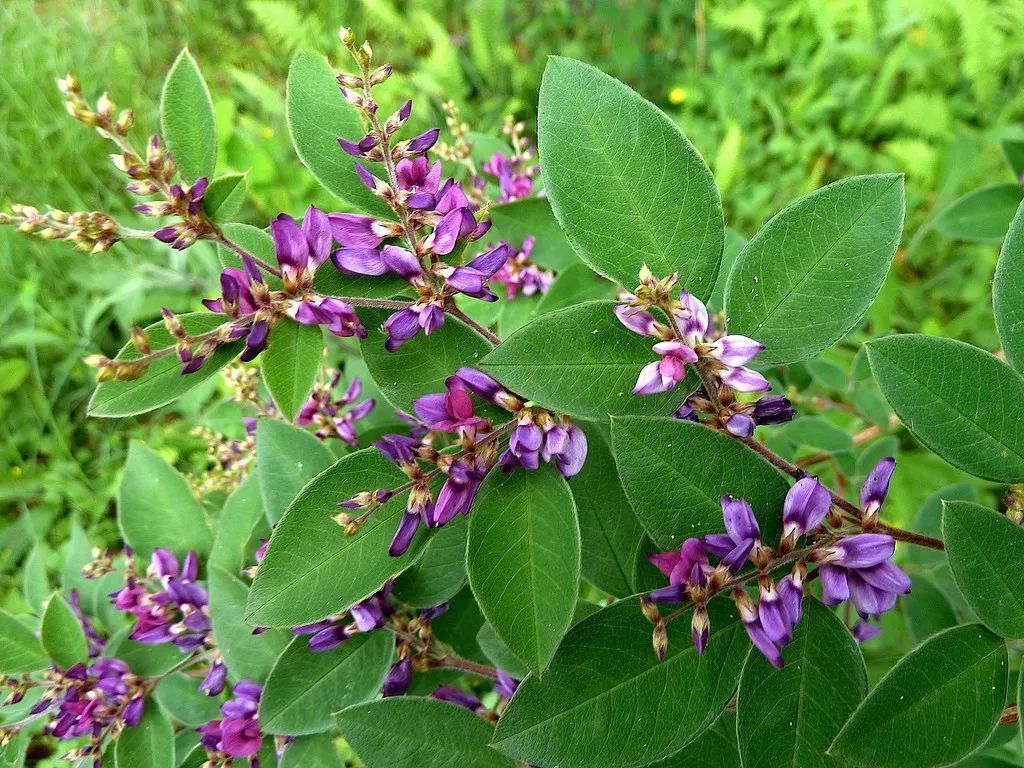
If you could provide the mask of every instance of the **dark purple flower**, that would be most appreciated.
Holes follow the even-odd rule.
[[[413,406],[414,412],[431,430],[447,432],[461,432],[465,430],[475,430],[489,427],[489,422],[485,419],[475,415],[472,400],[463,380],[457,376],[451,376],[446,379],[446,393],[424,395],[414,401]]]
[[[781,669],[784,664],[781,652],[781,647],[770,638],[762,623],[758,607],[742,589],[736,589],[733,594],[739,613],[741,621],[752,643],[773,666]]]
[[[291,313],[297,322],[307,325],[321,325],[335,336],[365,338],[367,333],[351,305],[339,299],[331,297],[317,297],[303,300],[292,306]]]
[[[824,602],[828,605],[835,605],[850,599],[862,618],[875,618],[894,607],[898,595],[909,593],[912,585],[908,576],[890,560],[895,550],[895,541],[889,535],[866,533],[844,538],[832,545],[826,552],[819,570],[822,586]]]
[[[386,676],[381,691],[382,697],[391,697],[404,695],[411,684],[413,675],[413,667],[411,659],[407,658],[403,658],[392,666]]]
[[[342,397],[334,400],[332,392],[340,380],[340,373],[336,373],[327,386],[316,388],[296,416],[296,425],[305,426],[317,425],[316,437],[325,440],[332,436],[337,436],[350,445],[357,446],[356,423],[367,416],[375,408],[375,400],[368,399],[356,404],[362,390],[361,380],[353,378]]]
[[[436,226],[432,235],[431,250],[438,255],[447,255],[452,253],[456,248],[459,242],[473,232],[477,225],[476,219],[468,207],[459,207],[446,214]]]
[[[479,458],[472,465],[461,459],[455,460],[449,468],[448,476],[438,495],[433,511],[432,527],[442,527],[452,520],[457,514],[468,515],[480,486],[490,469],[490,464]]]
[[[487,283],[490,278],[505,262],[508,252],[508,244],[503,244],[478,256],[465,265],[457,267],[449,267],[442,271],[446,284],[457,292],[486,301],[496,301],[497,297],[488,287]]]
[[[722,558],[722,562],[734,573],[740,569],[750,556],[755,555],[761,548],[760,531],[758,523],[749,504],[744,499],[735,499],[727,494],[722,496],[721,502],[726,533],[706,535],[703,542],[708,551]]]
[[[220,708],[223,719],[213,720],[196,729],[201,735],[201,742],[212,757],[222,755],[232,758],[255,758],[262,747],[263,738],[259,726],[257,715],[262,688],[258,683],[247,680],[240,680],[232,690],[233,698],[224,703]]]
[[[346,248],[377,248],[384,239],[401,235],[401,229],[394,224],[380,221],[365,215],[346,213],[331,213],[328,217],[334,240]]]
[[[653,602],[682,602],[685,587],[692,585],[702,585],[706,583],[706,577],[711,568],[703,541],[697,538],[688,538],[683,542],[678,551],[672,551],[648,554],[647,559],[665,575],[669,578],[669,586],[651,592],[647,597]]]
[[[270,229],[286,292],[311,288],[314,275],[321,265],[329,258],[333,242],[332,225],[326,214],[313,206],[309,206],[300,226],[290,215],[282,214],[271,221]]]
[[[434,207],[442,170],[440,160],[432,164],[423,156],[411,159],[403,159],[397,163],[396,172],[398,188],[409,195],[406,201],[409,207],[419,210],[428,210]],[[412,201],[419,204],[411,205]]]
[[[751,415],[755,423],[759,425],[771,425],[785,423],[793,419],[795,412],[789,399],[781,395],[769,395],[759,399],[754,405]]]
[[[227,677],[227,668],[221,659],[217,659],[211,666],[206,676],[199,686],[199,690],[209,696],[218,696],[224,689]]]

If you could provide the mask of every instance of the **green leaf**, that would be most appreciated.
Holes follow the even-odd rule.
[[[957,625],[957,618],[949,600],[941,589],[925,574],[913,573],[913,590],[900,599],[899,606],[905,617],[909,634],[915,642],[920,642],[941,631]]]
[[[277,522],[288,506],[307,483],[320,473],[332,465],[334,457],[323,443],[305,430],[275,419],[261,419],[257,427],[256,440],[257,472],[265,513],[272,524]]]
[[[286,117],[294,148],[301,161],[322,186],[343,201],[374,215],[393,218],[392,210],[364,186],[355,173],[354,159],[341,149],[337,141],[340,136],[350,140],[359,140],[365,133],[359,115],[341,96],[335,74],[323,56],[309,52],[301,52],[293,60],[288,71],[286,105]]]
[[[612,445],[625,491],[640,521],[657,544],[664,549],[679,548],[684,538],[723,531],[721,496],[726,493],[748,500],[760,523],[763,541],[772,541],[778,530],[783,501],[789,487],[786,477],[745,446],[724,434],[695,423],[671,419],[620,418],[612,420]]]
[[[117,497],[117,518],[123,539],[141,556],[149,557],[156,548],[168,548],[183,558],[191,549],[203,556],[209,551],[212,538],[203,509],[196,500],[186,480],[156,452],[141,442],[133,441],[130,446]]]
[[[867,768],[926,768],[953,764],[982,746],[996,727],[1005,703],[1008,673],[1006,647],[1000,639],[978,624],[953,628],[934,636],[898,662],[876,686],[844,726],[831,747],[830,754],[850,764]]]
[[[118,417],[131,416],[147,412],[170,403],[212,377],[241,350],[241,341],[223,345],[207,359],[199,371],[185,375],[181,373],[182,365],[175,353],[156,359],[139,379],[128,381],[110,381],[99,383],[88,405],[88,415],[96,417]],[[223,323],[225,317],[207,312],[178,315],[188,334],[195,336],[213,330]],[[160,349],[175,345],[175,341],[161,321],[144,328],[153,349]],[[141,356],[130,342],[120,350],[114,360],[132,360]]]
[[[551,210],[551,204],[547,198],[534,197],[510,202],[493,206],[489,211],[494,230],[488,236],[496,240],[507,240],[514,249],[520,248],[527,237],[533,237],[537,240],[530,255],[533,261],[543,267],[558,270],[562,270],[577,262],[577,257]]]
[[[956,200],[938,216],[933,225],[936,230],[947,237],[972,241],[989,242],[998,242],[1004,237],[1024,194],[1019,183],[1004,183],[990,186],[975,190]]]
[[[958,587],[977,617],[995,633],[1010,639],[1024,637],[1024,580],[1021,576],[1021,565],[1024,561],[1024,530],[1003,515],[977,504],[960,501],[943,502],[943,537],[950,566]]]
[[[181,175],[191,183],[202,177],[211,178],[214,172],[217,150],[217,133],[212,102],[208,88],[191,53],[186,49],[182,50],[169,71],[163,86],[160,113],[162,133],[172,157]]]
[[[356,535],[348,536],[332,518],[338,511],[337,504],[361,492],[396,487],[405,481],[404,477],[377,449],[369,448],[345,456],[306,486],[290,506],[273,532],[266,556],[259,568],[250,594],[246,617],[251,624],[265,626],[294,626],[313,622],[345,609],[376,591],[390,578],[395,577],[415,561],[425,536],[420,532],[407,553],[400,558],[392,558],[387,550],[404,511],[406,493],[398,494],[372,514]]]
[[[568,481],[575,501],[580,528],[582,557],[581,568],[583,577],[599,589],[619,597],[630,595],[635,591],[632,577],[635,552],[645,533],[625,494],[610,448],[610,437],[606,426],[592,423],[579,423],[587,436],[588,446],[587,459],[581,471]]]
[[[49,666],[50,662],[40,642],[29,628],[5,611],[0,610],[0,669],[0,675],[15,675],[40,670]]]
[[[529,670],[508,648],[497,635],[492,627],[485,622],[480,628],[476,637],[476,641],[487,660],[508,674],[521,680],[529,674]]]
[[[816,599],[805,600],[804,615],[784,653],[785,668],[776,670],[756,651],[750,654],[745,665],[737,696],[737,731],[744,768],[825,768],[840,765],[825,753],[838,732],[863,699],[867,691],[866,669],[858,645],[840,619]]]
[[[322,363],[324,351],[324,338],[322,329],[315,325],[306,325],[291,321],[281,321],[274,326],[269,335],[267,350],[260,356],[263,379],[274,401],[287,422],[293,422],[296,415],[309,397]]]
[[[651,348],[651,339],[644,338],[623,327],[612,311],[616,303],[597,301],[574,306],[539,317],[513,334],[482,360],[481,366],[510,389],[550,409],[585,419],[603,420],[609,415],[670,414],[685,397],[688,391],[684,382],[674,391],[659,395],[641,396],[631,394],[642,367],[658,358]]]
[[[1024,203],[1018,209],[1002,247],[995,274],[993,289],[994,312],[999,335],[1007,359],[1019,372],[1024,372],[1024,303],[1021,299],[1024,294]]]
[[[1002,482],[1024,481],[1024,432],[1018,427],[1024,420],[1024,380],[1005,364],[983,350],[951,339],[905,334],[874,340],[868,346],[869,363],[883,394],[906,427],[929,448],[954,466],[979,477]]]
[[[853,440],[847,431],[833,424],[822,417],[806,416],[792,421],[784,426],[780,432],[789,440],[798,445],[819,449],[835,453],[853,450],[854,446]]]
[[[180,673],[175,673],[161,679],[154,691],[155,698],[162,708],[176,721],[193,728],[201,726],[214,719],[222,719],[219,710],[223,698],[209,696],[199,689],[201,678]]]
[[[470,520],[466,559],[470,585],[486,619],[507,647],[528,667],[539,674],[546,668],[570,623],[577,600],[580,571],[580,535],[573,498],[564,479],[553,467],[545,466],[533,472],[491,473],[481,486]]]
[[[25,600],[34,615],[41,615],[50,594],[51,588],[46,566],[46,561],[48,549],[44,543],[38,541],[33,547],[25,561],[22,576],[22,590]]]
[[[161,677],[183,660],[183,653],[174,645],[169,643],[156,645],[139,643],[129,638],[131,627],[124,627],[113,635],[104,650],[103,656],[121,659],[127,664],[133,673],[141,677]]]
[[[444,381],[462,366],[477,366],[480,360],[492,347],[484,337],[460,321],[450,316],[446,317],[444,325],[429,336],[419,333],[394,352],[386,352],[383,335],[372,330],[384,322],[392,311],[360,309],[360,316],[369,333],[368,337],[360,341],[362,355],[371,376],[385,398],[395,407],[411,412],[413,400],[424,394],[445,391]]]
[[[245,199],[247,184],[247,173],[232,173],[220,176],[212,180],[203,197],[203,207],[208,216],[218,222],[226,222],[238,213]]]
[[[342,760],[330,734],[325,733],[299,737],[286,746],[278,768],[345,768]]]
[[[446,601],[460,591],[467,582],[466,563],[466,545],[468,530],[468,520],[460,516],[432,534],[419,560],[410,567],[394,582],[394,594],[402,602],[416,608],[432,607]]]
[[[115,755],[117,768],[175,768],[175,750],[173,726],[155,703],[148,701],[140,722],[137,726],[124,729],[116,741]]]
[[[218,520],[208,565],[217,566],[230,573],[238,573],[245,567],[254,564],[254,556],[262,538],[269,538],[270,532],[263,509],[257,476],[252,473],[228,497],[222,508]]]
[[[217,567],[210,567],[209,572],[209,605],[214,638],[228,668],[236,677],[260,681],[266,679],[278,657],[289,643],[290,635],[284,631],[271,629],[258,634],[253,634],[253,626],[245,623],[243,615],[249,590],[239,579]]]
[[[793,202],[773,217],[744,247],[732,269],[724,297],[730,332],[754,338],[767,346],[757,360],[759,365],[768,366],[807,360],[833,345],[854,330],[880,291],[902,233],[904,210],[903,176],[888,174],[856,177],[838,181]]]
[[[41,642],[47,653],[57,666],[67,669],[75,664],[86,660],[88,656],[88,649],[85,635],[79,622],[67,601],[56,591],[50,598],[42,617],[40,630]]]
[[[651,764],[646,768],[741,768],[740,756],[737,745],[736,720],[736,713],[725,711],[713,725],[680,751],[662,761]]]
[[[636,286],[641,265],[647,264],[659,278],[678,271],[681,285],[705,300],[713,289],[723,249],[724,229],[721,201],[711,173],[703,159],[671,119],[623,83],[582,62],[562,57],[551,57],[544,72],[539,96],[539,148],[545,189],[556,217],[581,259],[598,272],[628,287]]]
[[[1024,141],[1016,140],[1002,140],[1002,149],[1005,157],[1014,175],[1019,177],[1024,171]]]
[[[447,702],[407,696],[383,699],[343,710],[335,715],[343,736],[369,768],[440,768],[459,766],[478,768],[513,768],[513,763],[488,745],[493,733],[493,726],[472,712]]]
[[[331,714],[344,708],[370,700],[376,696],[390,667],[394,651],[394,636],[386,630],[357,635],[332,650],[314,653],[308,649],[309,636],[300,636],[295,638],[276,662],[266,682],[260,703],[259,718],[261,728],[265,733],[295,735],[309,734],[329,730],[333,723]]]
[[[717,609],[728,603],[711,604],[711,635],[704,656],[698,655],[691,639],[689,611],[668,625],[669,643],[666,659],[660,663],[651,646],[652,625],[643,617],[637,598],[617,602],[580,622],[566,636],[542,680],[532,676],[522,683],[500,721],[493,741],[496,747],[510,756],[535,764],[577,768],[622,768],[645,765],[674,753],[710,726],[732,696],[750,643],[732,613]]]

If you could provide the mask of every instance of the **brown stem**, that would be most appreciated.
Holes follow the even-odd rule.
[[[481,325],[467,315],[452,302],[450,301],[446,305],[445,310],[475,330],[487,339],[493,346],[498,346],[502,339],[485,327]]]
[[[419,653],[426,653],[429,657],[429,665],[433,668],[444,668],[457,669],[491,679],[496,679],[497,673],[495,668],[466,659],[451,652],[431,647],[416,635],[394,626],[387,627],[398,638],[415,647]]]
[[[891,536],[896,540],[940,551],[945,549],[943,540],[896,528],[879,522],[874,528]],[[737,438],[783,472],[797,479],[803,478],[807,474],[799,467],[787,461],[753,438]],[[859,507],[827,488],[834,504],[847,513],[853,518],[852,522],[859,522],[865,515]]]
[[[413,302],[396,300],[373,299],[358,297],[334,296],[329,297],[350,304],[351,306],[360,307],[386,309],[403,309],[411,306]]]
[[[247,250],[228,238],[218,226],[213,229],[214,235],[212,239],[228,248],[237,254],[242,259],[248,258],[263,269],[276,277],[280,278],[281,274],[280,270],[260,259]]]

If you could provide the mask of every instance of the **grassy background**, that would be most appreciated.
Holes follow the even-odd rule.
[[[548,53],[580,57],[627,82],[677,119],[717,173],[730,225],[747,237],[792,198],[845,175],[895,170],[908,174],[907,239],[870,320],[872,333],[922,329],[996,347],[988,295],[997,247],[946,242],[926,228],[936,211],[970,188],[1013,179],[1000,156],[999,139],[1021,135],[1024,4],[991,0],[756,0],[601,2],[537,1],[247,0],[8,0],[0,10],[0,207],[16,201],[76,210],[105,210],[129,222],[133,220],[104,141],[66,116],[54,80],[72,70],[91,100],[107,89],[117,105],[135,107],[141,132],[155,130],[162,76],[182,45],[192,48],[211,86],[221,130],[219,170],[249,171],[251,197],[241,217],[260,226],[277,211],[301,212],[310,201],[334,207],[295,159],[283,122],[284,76],[295,51],[313,47],[342,62],[336,31],[341,22],[370,37],[379,58],[392,61],[400,74],[390,91],[417,95],[417,113],[439,121],[441,101],[454,98],[475,130],[494,133],[507,112],[533,124],[536,92]],[[0,269],[7,278],[0,318],[0,576],[12,573],[34,540],[56,545],[76,519],[101,539],[114,537],[110,500],[128,438],[139,435],[184,467],[202,465],[203,445],[189,433],[205,394],[143,419],[112,422],[84,419],[93,377],[80,361],[87,353],[116,351],[132,324],[151,322],[162,304],[181,309],[196,304],[215,269],[212,252],[200,246],[179,254],[134,241],[95,258],[3,230],[0,234]],[[910,502],[920,501],[912,487],[926,475],[928,490],[958,478],[941,462],[923,456],[899,480]],[[825,397],[838,396],[823,369],[809,373]],[[856,350],[840,347],[833,360],[848,367]]]

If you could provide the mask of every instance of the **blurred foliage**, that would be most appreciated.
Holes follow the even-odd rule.
[[[141,132],[155,129],[162,77],[182,45],[190,46],[211,85],[220,129],[219,171],[249,171],[250,198],[239,219],[261,225],[280,209],[298,213],[310,203],[336,207],[295,159],[283,122],[284,80],[292,54],[309,47],[340,61],[337,26],[344,23],[372,40],[378,56],[393,62],[398,73],[388,91],[397,102],[412,94],[419,124],[441,123],[441,102],[453,98],[474,130],[494,134],[509,112],[533,125],[539,81],[548,53],[580,57],[628,83],[675,117],[717,172],[730,226],[747,237],[787,201],[832,180],[854,174],[901,170],[907,175],[908,211],[906,244],[869,319],[872,334],[921,329],[995,348],[988,289],[998,250],[992,245],[950,243],[928,229],[936,213],[965,191],[1006,178],[999,140],[1024,135],[1018,122],[1024,102],[1024,3],[992,0],[691,0],[672,2],[653,0],[417,0],[7,0],[0,9],[0,156],[4,157],[0,207],[16,201],[76,210],[104,210],[129,223],[134,220],[101,140],[66,116],[54,80],[75,71],[91,99],[108,89],[116,104],[135,107]],[[3,230],[0,234],[0,266],[9,282],[0,315],[0,577],[11,572],[35,539],[58,544],[75,518],[102,540],[114,539],[110,500],[129,437],[141,437],[186,470],[203,467],[206,448],[189,430],[208,417],[211,386],[148,419],[109,422],[83,417],[94,379],[80,359],[93,352],[115,353],[133,324],[153,322],[161,305],[193,309],[217,269],[213,250],[200,245],[181,254],[134,241],[95,258]],[[896,485],[908,520],[929,490],[960,477],[938,460],[923,460]],[[862,383],[837,393],[825,374],[800,369],[790,375],[823,397],[849,398]],[[855,350],[847,347],[830,356],[848,371]]]

